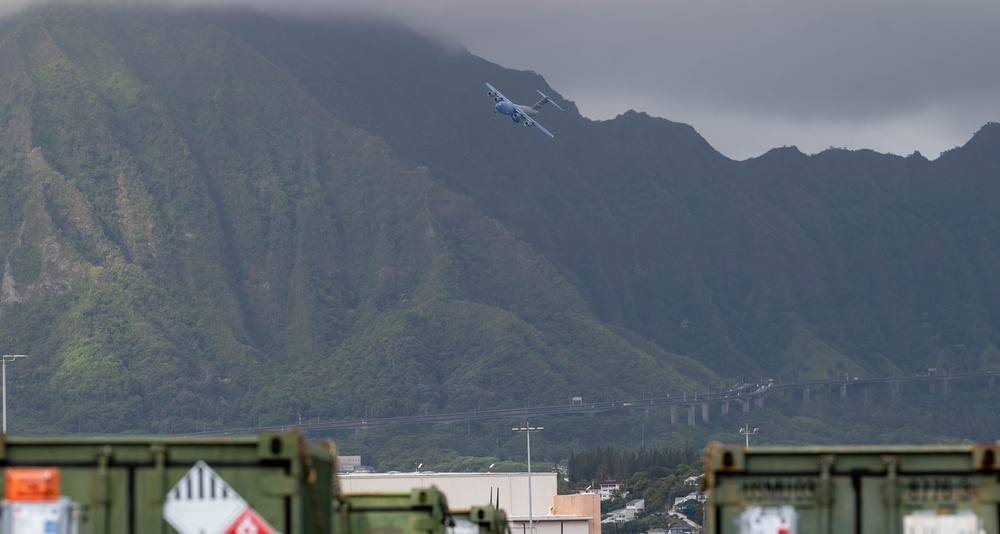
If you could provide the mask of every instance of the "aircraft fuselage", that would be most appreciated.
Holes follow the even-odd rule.
[[[506,100],[502,100],[495,105],[495,112],[501,113],[505,115],[511,116],[514,121],[518,122],[522,116],[532,117],[538,114],[538,110],[533,109],[529,106],[514,104]]]
[[[547,96],[538,91],[542,99],[532,106],[520,105],[512,103],[490,84],[486,83],[488,90],[487,95],[495,101],[494,112],[503,114],[509,116],[515,124],[520,124],[526,127],[534,127],[552,138],[553,134],[546,129],[533,118],[538,112],[539,108],[550,102],[556,107],[561,110],[561,108]]]

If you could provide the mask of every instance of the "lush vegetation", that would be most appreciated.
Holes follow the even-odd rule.
[[[675,500],[700,490],[701,476],[704,467],[700,461],[689,464],[679,464],[672,468],[654,467],[634,473],[631,477],[624,479],[622,488],[609,499],[601,502],[601,515],[625,508],[627,502],[641,498],[644,502],[644,509],[637,513],[634,519],[620,524],[602,524],[602,531],[606,534],[639,534],[655,528],[666,528],[679,522],[675,515],[666,512],[673,510],[700,524],[702,515],[702,504],[696,500],[690,500],[675,508]]]
[[[427,170],[401,164],[383,140],[345,125],[306,94],[288,74],[224,32],[189,15],[152,11],[113,11],[58,6],[31,11],[12,23],[0,45],[6,63],[3,72],[3,186],[12,193],[0,199],[4,216],[0,255],[6,259],[1,336],[5,351],[32,354],[17,367],[15,425],[21,432],[184,432],[343,417],[371,417],[566,402],[583,387],[591,394],[623,396],[635,387],[695,387],[715,376],[704,367],[595,319],[578,291],[544,258],[502,224],[479,213],[470,200],[443,187]],[[511,372],[518,372],[520,387],[512,388]]]
[[[586,451],[578,453],[574,452],[569,458],[568,469],[574,480],[583,480],[598,482],[614,479],[626,479],[632,477],[637,471],[646,471],[653,468],[672,469],[682,464],[690,464],[696,460],[696,454],[690,442],[682,449],[648,449],[642,447],[636,451],[623,450],[613,446],[594,446]]]
[[[531,419],[531,424],[544,427],[543,431],[532,436],[532,470],[545,471],[557,465],[565,465],[572,484],[581,488],[607,476],[625,480],[646,469],[696,463],[705,445],[712,441],[737,445],[745,443],[740,431],[746,421],[760,430],[751,437],[751,446],[848,444],[955,444],[994,441],[1000,430],[1000,422],[993,411],[1000,388],[990,388],[985,378],[952,380],[947,391],[939,381],[932,393],[929,382],[916,381],[891,385],[852,387],[847,398],[841,398],[838,389],[813,388],[809,399],[803,399],[800,388],[779,389],[766,398],[764,409],[754,406],[745,414],[734,403],[728,415],[722,415],[720,404],[712,404],[710,421],[696,420],[696,426],[688,426],[686,416],[671,424],[669,409],[632,413],[616,412]],[[493,463],[495,471],[522,471],[526,469],[526,445],[524,436],[511,431],[510,421],[499,420],[461,424],[371,428],[356,432],[346,431],[328,434],[344,454],[361,454],[364,463],[383,471],[412,469],[412,462],[423,463],[428,470],[483,472]],[[653,466],[638,462],[642,450],[645,463],[660,456],[663,462]]]
[[[395,26],[370,21],[275,18],[248,12],[193,12],[46,6],[10,17],[0,29],[0,256],[3,260],[0,349],[32,355],[10,367],[11,427],[18,433],[186,432],[271,424],[565,403],[571,398],[637,398],[713,388],[739,377],[812,378],[824,376],[998,369],[1000,321],[1000,187],[1000,125],[987,125],[969,143],[934,160],[835,150],[809,157],[787,147],[741,163],[719,156],[691,127],[630,112],[612,121],[589,122],[569,107],[545,121],[559,136],[551,142],[492,120],[481,82],[504,80],[505,92],[514,97],[535,87],[556,95],[537,74],[510,71]],[[659,413],[622,423],[602,417],[567,419],[547,462],[630,435],[630,447],[654,435],[660,449],[703,443],[713,431],[670,428]],[[380,442],[399,457],[436,454],[430,442],[450,451],[439,464],[461,468],[518,458],[499,427],[483,442],[451,435],[452,445],[417,432]],[[776,422],[796,418],[814,439],[882,440],[885,421],[852,428],[833,399],[820,417],[789,409],[772,414]],[[980,429],[957,425],[995,402],[990,391],[968,391],[976,405],[934,430],[927,439],[980,439]],[[374,436],[337,436],[349,446],[368,451]],[[914,428],[932,425],[915,412]]]
[[[478,209],[505,224],[557,267],[601,320],[631,330],[671,351],[691,356],[728,376],[763,373],[787,379],[858,370],[869,374],[914,373],[934,366],[951,370],[998,369],[997,337],[1000,290],[988,280],[999,274],[1000,223],[992,207],[1000,198],[995,186],[1000,125],[988,124],[966,145],[930,162],[918,153],[905,158],[864,151],[830,150],[811,157],[785,147],[751,160],[736,163],[718,154],[689,126],[630,112],[608,122],[590,122],[571,111],[549,114],[546,122],[559,136],[546,143],[490,119],[480,80],[503,80],[509,96],[550,89],[536,73],[508,71],[470,55],[447,50],[404,29],[369,21],[341,20],[288,23],[258,16],[233,17],[228,14],[205,17],[236,35],[296,77],[317,103],[346,121],[382,136],[406,161],[429,167],[437,180],[474,200]],[[435,120],[416,102],[448,102],[447,119]]]

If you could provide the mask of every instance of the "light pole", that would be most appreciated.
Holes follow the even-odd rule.
[[[759,428],[755,428],[751,431],[749,428],[749,422],[745,420],[745,427],[740,429],[739,428],[739,433],[745,436],[746,440],[746,448],[749,449],[749,436],[758,432]]]
[[[527,436],[528,482],[529,516],[529,534],[534,534],[533,525],[532,492],[531,475],[531,459],[530,436],[532,432],[537,432],[543,430],[543,427],[531,427],[527,419],[525,425],[522,427],[513,427],[512,431],[525,433]]]
[[[26,355],[2,355],[2,431],[5,436],[7,433],[6,396],[6,363],[15,361],[18,358],[23,358],[28,356]]]

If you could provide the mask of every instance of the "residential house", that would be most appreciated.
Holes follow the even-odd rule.
[[[600,483],[600,497],[602,501],[611,499],[616,493],[620,491],[625,482],[617,480],[608,480]]]

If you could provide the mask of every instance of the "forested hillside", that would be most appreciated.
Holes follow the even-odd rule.
[[[686,354],[729,376],[765,372],[788,379],[831,376],[836,372],[883,374],[925,371],[927,366],[953,370],[998,369],[997,335],[1000,287],[990,282],[1000,273],[1000,226],[996,212],[1000,125],[989,123],[967,144],[931,161],[916,153],[908,157],[834,149],[809,157],[788,146],[740,163],[719,155],[689,126],[630,112],[610,121],[594,122],[580,117],[570,101],[566,114],[547,108],[544,124],[558,135],[551,142],[510,127],[491,113],[482,83],[490,80],[514,100],[531,101],[536,89],[558,96],[537,73],[512,71],[385,23],[354,20],[286,22],[261,16],[204,15],[294,74],[321,105],[348,121],[381,135],[410,162],[429,167],[448,187],[476,200],[476,207],[510,227],[559,268],[600,319],[633,331],[671,351]]]
[[[506,69],[391,23],[341,17],[301,19],[237,11],[187,12],[52,6],[9,17],[0,27],[0,256],[3,260],[0,349],[31,356],[15,365],[13,423],[30,432],[175,432],[346,417],[370,417],[568,402],[569,396],[619,397],[711,387],[738,376],[823,377],[839,372],[875,374],[998,368],[1000,229],[996,212],[1000,125],[988,124],[967,144],[935,160],[832,149],[813,157],[785,147],[744,162],[728,161],[690,127],[632,112],[602,123],[581,118],[571,101],[543,116],[554,140],[493,116],[483,82],[492,82],[515,100],[530,100],[536,88],[563,100],[538,74]]]
[[[545,259],[500,223],[479,213],[471,200],[446,189],[428,169],[401,163],[384,140],[342,122],[304,91],[294,78],[239,40],[187,14],[50,7],[7,21],[0,44],[3,182],[0,254],[4,259],[2,336],[4,351],[30,354],[18,367],[16,419],[38,431],[171,432],[362,415],[376,416],[561,401],[585,386],[612,393],[661,384],[698,384],[714,376],[703,367],[595,320],[577,290]]]

